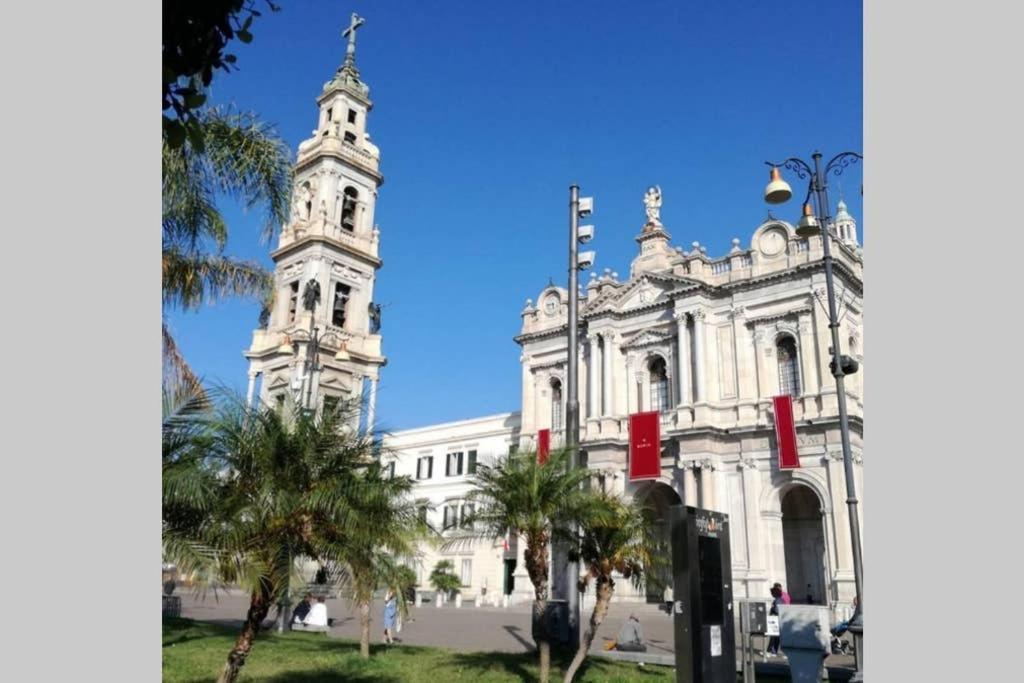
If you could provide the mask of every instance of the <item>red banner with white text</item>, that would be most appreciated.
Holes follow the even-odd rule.
[[[629,477],[630,481],[645,479],[659,478],[661,471],[660,426],[660,416],[658,412],[646,412],[631,415],[629,419],[629,436],[630,440],[629,461]]]
[[[791,396],[786,395],[773,397],[775,432],[779,455],[779,469],[792,469],[801,467],[797,450],[797,440],[794,419],[792,400]]]
[[[538,445],[537,454],[538,460],[542,465],[547,461],[550,451],[550,429],[543,429],[538,432]]]

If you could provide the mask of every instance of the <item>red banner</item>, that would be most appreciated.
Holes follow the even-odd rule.
[[[792,399],[789,395],[773,397],[775,432],[779,453],[779,469],[785,469],[800,468],[800,463],[797,451],[797,440],[793,412]]]
[[[538,432],[538,460],[542,465],[547,461],[550,451],[550,429],[543,429]]]
[[[644,479],[658,478],[661,473],[660,416],[659,412],[646,412],[631,415],[629,419],[630,448],[629,455],[629,481]]]

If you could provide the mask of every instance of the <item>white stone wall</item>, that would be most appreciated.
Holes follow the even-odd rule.
[[[517,445],[520,425],[520,413],[505,413],[497,415],[400,431],[385,436],[383,462],[394,462],[396,476],[410,476],[415,482],[413,493],[415,499],[429,505],[428,520],[436,529],[442,529],[444,505],[451,504],[462,505],[472,487],[472,475],[465,471],[469,460],[464,456],[464,474],[449,476],[445,473],[448,453],[476,451],[478,464],[493,464],[497,459],[506,457],[510,448]],[[440,559],[452,559],[457,575],[461,572],[463,559],[471,560],[471,582],[460,590],[464,601],[474,601],[484,593],[484,600],[500,599],[504,580],[504,559],[511,556],[513,548],[506,554],[503,539],[482,538],[473,542],[452,547],[421,545],[418,560],[421,571],[421,589],[434,591],[428,581],[429,574]],[[432,476],[428,479],[417,479],[417,462],[421,457],[434,457]]]

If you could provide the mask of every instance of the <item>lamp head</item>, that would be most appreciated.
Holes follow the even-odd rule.
[[[797,226],[795,231],[798,236],[805,238],[817,235],[820,231],[820,225],[813,213],[810,203],[803,204],[803,214]]]
[[[778,167],[772,167],[770,174],[770,181],[765,190],[764,197],[766,202],[770,204],[781,204],[791,199],[792,193],[790,186],[781,178],[781,174]]]

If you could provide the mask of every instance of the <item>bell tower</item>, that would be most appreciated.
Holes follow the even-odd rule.
[[[372,107],[368,87],[361,79],[355,63],[356,32],[366,21],[354,13],[342,36],[348,39],[344,61],[316,99],[320,115],[311,137],[298,145],[290,218],[282,228],[277,247],[273,252],[275,298],[263,327],[254,331],[252,345],[244,354],[250,361],[248,399],[251,404],[257,394],[261,402],[270,405],[282,404],[288,396],[306,409],[319,410],[334,403],[363,396],[364,383],[369,383],[365,422],[370,429],[375,421],[376,391],[381,369],[387,362],[381,350],[380,306],[373,301],[376,272],[383,265],[379,257],[379,228],[374,222],[375,203],[383,178],[379,171],[380,154],[368,135],[367,119]]]

